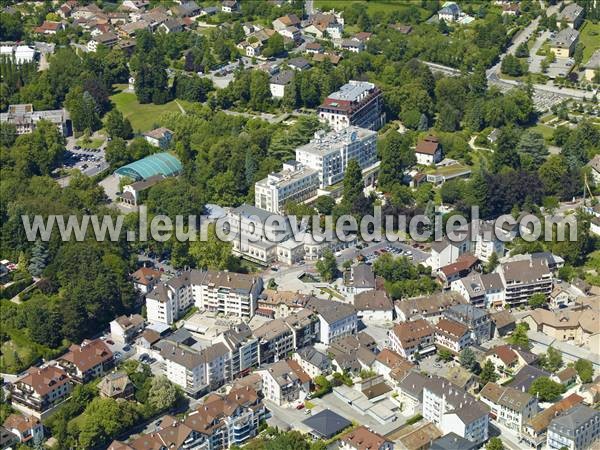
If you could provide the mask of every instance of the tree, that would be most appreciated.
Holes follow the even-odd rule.
[[[476,355],[470,347],[467,347],[461,352],[460,357],[460,362],[461,366],[467,369],[472,372],[475,372],[478,366],[478,363],[476,359]]]
[[[176,404],[180,397],[180,393],[176,386],[171,383],[164,375],[153,377],[151,384],[147,401],[149,406],[151,407],[154,412],[164,411],[170,409]]]
[[[101,122],[99,116],[99,107],[92,95],[87,91],[83,91],[82,87],[78,86],[74,86],[69,92],[65,99],[65,105],[69,112],[74,130],[82,132],[85,130],[95,131],[101,127]]]
[[[519,58],[524,58],[529,56],[529,49],[527,43],[528,42],[522,42],[517,48],[515,52],[515,56]]]
[[[529,131],[525,131],[521,136],[517,147],[518,151],[529,155],[533,160],[533,169],[536,169],[543,164],[548,154],[548,150],[545,143],[544,138],[540,133]]]
[[[116,109],[114,109],[108,113],[106,117],[106,128],[108,133],[111,138],[131,139],[133,132],[130,121],[124,118],[121,112]]]
[[[489,382],[495,382],[498,378],[495,368],[494,364],[489,360],[487,360],[482,369],[480,376],[480,384],[483,386]]]
[[[450,132],[456,131],[460,125],[461,114],[459,110],[448,104],[444,104],[440,109],[437,119],[436,125],[441,131]]]
[[[279,55],[285,51],[284,40],[280,33],[275,33],[267,40],[267,44],[262,52],[263,56],[268,57],[275,56]]]
[[[316,268],[320,275],[323,280],[330,282],[334,280],[336,276],[338,271],[337,262],[333,253],[329,248],[323,251],[323,255],[316,264]]]
[[[321,214],[326,215],[330,215],[332,212],[336,204],[334,199],[332,197],[323,195],[318,197],[314,202],[313,205],[317,211]]]
[[[577,372],[580,379],[582,383],[591,383],[593,379],[594,371],[592,363],[588,360],[579,358],[574,365],[574,367]]]
[[[48,251],[45,244],[41,240],[37,239],[32,249],[32,254],[29,263],[28,270],[31,275],[35,277],[39,277],[46,266],[48,261]]]
[[[453,360],[453,355],[451,351],[447,349],[443,348],[441,348],[437,353],[438,358],[444,362],[448,362]]]
[[[559,370],[563,364],[562,353],[551,346],[547,350],[546,354],[541,356],[540,359],[539,364],[545,369],[549,372],[555,372]]]
[[[504,166],[517,169],[520,165],[520,160],[519,155],[516,149],[519,138],[519,131],[516,127],[511,126],[501,129],[496,144],[497,147],[492,159],[492,170],[497,173]]]
[[[544,401],[549,402],[556,401],[565,390],[564,386],[561,384],[553,381],[547,377],[540,377],[535,379],[531,385],[528,392],[532,395],[536,396],[540,401]]]
[[[500,438],[498,437],[492,437],[488,442],[486,445],[486,450],[504,450],[504,446]]]
[[[352,159],[348,163],[346,169],[343,182],[343,198],[342,203],[350,210],[359,197],[363,196],[363,186],[362,173],[358,160]]]
[[[511,344],[516,345],[525,349],[530,349],[530,344],[529,339],[527,335],[528,327],[527,323],[521,322],[516,327],[512,334],[508,339],[508,342]]]
[[[540,308],[546,304],[547,300],[545,294],[541,293],[536,293],[529,297],[528,301],[528,305],[532,308]]]
[[[106,145],[105,150],[105,154],[106,160],[112,168],[117,168],[127,164],[133,160],[130,155],[127,146],[127,144],[123,138],[117,137],[119,138],[114,138]]]
[[[501,65],[501,72],[504,74],[516,77],[523,75],[524,71],[523,66],[520,60],[516,57],[508,53],[503,59]]]
[[[393,132],[389,132],[378,144],[378,151],[381,161],[378,182],[378,187],[384,191],[389,192],[394,184],[398,183],[402,183],[405,168],[414,164],[416,160],[414,152],[410,150],[410,144],[408,139],[399,133]]]
[[[231,269],[235,266],[236,260],[231,254],[232,244],[229,242],[223,241],[217,236],[214,224],[209,224],[207,232],[207,239],[204,241],[200,239],[193,242],[190,246],[189,253],[194,259],[198,268],[206,268],[222,270]]]
[[[576,45],[575,51],[573,56],[575,65],[579,65],[583,61],[584,49],[584,44],[580,42]]]
[[[486,273],[490,273],[493,272],[498,265],[499,264],[499,260],[498,256],[496,252],[493,252],[490,256],[487,263],[484,268]]]

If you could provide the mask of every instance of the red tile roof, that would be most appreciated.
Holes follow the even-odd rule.
[[[438,138],[435,136],[429,135],[423,140],[418,143],[416,147],[416,152],[419,153],[431,155],[434,155],[438,149],[440,144]]]
[[[98,365],[106,362],[112,359],[113,353],[103,341],[99,339],[95,340],[84,340],[80,346],[75,344],[71,345],[68,353],[67,353],[58,359],[73,363],[82,373]]]

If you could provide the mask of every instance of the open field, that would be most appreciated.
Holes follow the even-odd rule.
[[[584,65],[589,59],[594,52],[596,50],[600,49],[600,23],[593,23],[590,21],[586,20],[583,26],[580,30],[579,41],[584,45],[583,58]]]
[[[125,118],[129,118],[134,132],[144,132],[153,128],[153,125],[157,124],[162,114],[169,112],[179,112],[180,110],[176,102],[172,101],[162,105],[146,104],[140,104],[137,99],[134,93],[124,92],[120,92],[110,97],[111,101],[115,104],[116,108],[122,113]]]
[[[372,14],[377,12],[388,13],[403,10],[411,6],[416,6],[423,20],[429,18],[430,14],[427,10],[420,8],[416,2],[396,0],[377,0],[373,1],[357,0],[342,2],[338,0],[314,0],[314,8],[322,10],[329,10],[334,9],[339,11],[347,8],[354,3],[359,3],[365,5],[369,13]]]
[[[549,142],[553,136],[554,130],[553,128],[540,123],[539,123],[534,126],[535,127],[530,128],[531,131],[539,132],[544,138],[546,142]]]

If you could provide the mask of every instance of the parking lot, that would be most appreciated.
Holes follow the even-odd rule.
[[[91,148],[77,145],[75,139],[73,137],[68,138],[63,161],[62,168],[67,169],[77,169],[86,175],[93,176],[109,167],[105,159],[104,142],[99,148]]]

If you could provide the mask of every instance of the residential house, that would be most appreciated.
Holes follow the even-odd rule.
[[[183,22],[179,20],[171,18],[163,22],[158,26],[157,30],[165,34],[179,32],[183,31]]]
[[[514,317],[509,310],[502,310],[491,314],[490,316],[492,323],[492,337],[496,338],[504,337],[513,332],[516,326],[516,321]]]
[[[133,314],[129,316],[124,315],[120,316],[110,322],[111,338],[112,336],[113,341],[125,344],[131,344],[135,338],[144,328],[144,318],[138,314]]]
[[[501,308],[504,303],[505,295],[504,285],[501,276],[497,273],[482,274],[477,272],[473,272],[468,275],[452,282],[450,286],[451,290],[455,291],[468,300],[471,305],[484,308]]]
[[[502,5],[502,15],[517,17],[519,16],[521,12],[520,9],[520,5],[517,3],[508,3],[510,4],[506,4]]]
[[[308,300],[307,307],[315,312],[318,316],[320,323],[320,341],[325,344],[328,345],[336,340],[347,336],[356,334],[358,323],[357,312],[354,306],[332,300],[324,300],[313,297]]]
[[[335,130],[339,131],[353,125],[362,128],[377,130],[382,127],[385,122],[385,113],[383,109],[383,96],[381,90],[372,83],[362,81],[350,80],[348,83],[340,87],[337,91],[330,94],[318,108],[319,119],[327,123]]]
[[[319,39],[325,38],[327,34],[332,39],[339,39],[342,37],[343,25],[339,23],[335,15],[329,14],[318,13],[309,17],[308,24],[303,30],[305,33],[313,35]]]
[[[487,406],[469,394],[442,378],[435,377],[427,379],[423,388],[423,418],[432,422],[441,429],[443,433],[454,432],[460,436],[472,442],[480,444],[488,440],[489,416]]]
[[[290,366],[289,362],[285,360],[281,360],[266,368],[256,371],[261,375],[263,386],[263,394],[265,398],[281,406],[303,399],[308,394],[309,390],[306,390],[306,385],[310,383],[310,377],[304,373],[305,377],[300,378],[294,370]]]
[[[53,408],[63,401],[71,392],[73,385],[67,373],[62,368],[55,366],[33,367],[27,370],[24,375],[18,378],[15,382],[10,385],[11,401],[12,407],[27,414],[33,415],[38,419],[42,417],[45,412]]]
[[[328,374],[331,370],[331,362],[328,357],[329,356],[317,350],[312,346],[307,346],[297,350],[292,356],[292,359],[298,363],[302,369],[313,379],[318,376],[324,374]]]
[[[173,15],[180,18],[189,17],[193,17],[197,16],[201,14],[201,9],[194,0],[182,2],[178,5],[175,5],[172,9]]]
[[[434,339],[435,332],[433,327],[424,319],[418,319],[418,320],[396,324],[388,333],[389,347],[403,357],[414,362],[417,353],[421,356],[435,352]]]
[[[550,308],[554,310],[563,308],[570,304],[572,299],[572,296],[568,290],[564,289],[559,285],[555,285],[550,294],[548,304]]]
[[[121,3],[121,8],[130,11],[142,11],[146,9],[150,4],[151,3],[147,0],[124,0],[122,4]]]
[[[302,39],[302,37],[300,29],[294,26],[290,26],[278,31],[279,34],[284,37],[287,41],[291,41],[296,43]]]
[[[357,375],[364,369],[371,369],[377,357],[374,352],[377,346],[372,337],[362,331],[356,336],[351,335],[337,340],[330,345],[328,349],[328,354],[331,358],[332,367],[334,371],[343,372],[348,372]]]
[[[409,414],[416,410],[419,405],[423,402],[423,390],[429,378],[415,371],[409,371],[401,381],[397,382],[396,387],[398,394],[397,400],[401,402],[404,406],[404,410]]]
[[[442,318],[436,325],[434,331],[434,340],[435,344],[451,351],[457,354],[472,343],[472,339],[471,334],[467,326],[454,320]]]
[[[40,420],[33,416],[12,413],[7,417],[3,424],[4,428],[13,434],[17,436],[19,442],[23,444],[32,444],[35,446],[41,445],[44,437],[44,428]]]
[[[393,443],[382,436],[372,431],[365,426],[361,426],[341,436],[339,442],[339,450],[393,450],[394,446]]]
[[[300,57],[296,57],[289,60],[285,63],[292,69],[298,71],[305,71],[311,68],[311,66],[309,62],[304,58]]]
[[[222,0],[221,5],[221,11],[225,13],[234,13],[238,11],[239,9],[239,4],[237,0]]]
[[[572,394],[565,398],[536,414],[523,424],[523,428],[520,437],[525,443],[538,450],[547,442],[547,431],[551,421],[555,417],[577,405],[582,403],[583,398],[576,394]]]
[[[56,33],[65,29],[65,24],[62,22],[55,22],[46,20],[39,26],[34,28],[33,31],[34,33],[48,35],[55,35]]]
[[[130,184],[123,185],[123,191],[120,197],[122,203],[137,207],[146,200],[146,191],[166,178],[161,174],[157,174],[143,180],[136,181]]]
[[[574,54],[579,38],[579,32],[574,28],[567,27],[558,32],[556,36],[550,41],[550,51],[554,53],[556,57],[563,58],[569,58]]]
[[[88,51],[92,52],[96,52],[99,45],[103,45],[109,48],[112,48],[118,42],[119,38],[115,33],[109,31],[95,36],[87,43],[87,47]]]
[[[550,378],[552,375],[548,372],[528,363],[518,370],[517,374],[510,379],[509,386],[514,388],[523,392],[527,392],[535,380],[541,377],[545,377]],[[521,351],[519,354],[531,360],[531,363],[535,362],[536,356],[532,354],[524,353]]]
[[[313,42],[306,44],[305,49],[306,53],[313,54],[320,54],[324,51],[323,47],[320,43],[316,42]]]
[[[133,282],[135,289],[141,293],[146,294],[152,291],[156,285],[161,281],[162,272],[148,267],[143,267],[132,273],[131,278]]]
[[[508,375],[513,375],[530,362],[529,357],[529,353],[515,346],[507,345],[502,345],[491,348],[486,354],[484,362],[491,361],[499,372]]]
[[[505,304],[512,308],[526,304],[531,296],[536,293],[540,293],[548,296],[552,290],[552,282],[553,276],[545,259],[531,259],[502,263],[495,271],[500,274],[505,288]]]
[[[88,340],[87,339],[82,341],[81,345],[72,344],[69,348],[69,351],[57,359],[57,363],[62,369],[66,371],[71,379],[79,383],[86,383],[95,378],[101,376],[105,373],[112,367],[114,362],[113,353],[109,348],[105,342],[100,339]]]
[[[258,307],[269,312],[271,317],[276,318],[284,318],[290,315],[291,312],[300,310],[306,307],[310,296],[297,292],[277,290],[265,289],[258,299]]]
[[[438,138],[432,135],[430,135],[423,139],[418,142],[415,148],[415,153],[417,164],[427,165],[436,164],[442,160],[442,148]]]
[[[284,70],[270,77],[270,89],[272,97],[277,98],[283,98],[285,94],[285,90],[287,86],[291,83],[294,77],[294,71],[290,70]]]
[[[350,270],[345,273],[344,282],[344,290],[346,293],[354,295],[369,291],[376,289],[375,275],[371,266],[363,263],[360,263],[351,267]]]
[[[429,445],[429,450],[475,450],[481,447],[478,444],[470,441],[453,432],[451,432],[434,440],[428,440],[424,442],[424,445]],[[425,447],[417,447],[419,448],[416,450],[420,450]]]
[[[283,16],[276,19],[272,22],[273,28],[278,32],[285,29],[289,27],[296,27],[296,28],[300,27],[300,19],[294,14],[289,14],[284,16]]]
[[[575,308],[566,310],[550,311],[539,308],[529,312],[522,320],[529,325],[530,330],[539,331],[554,339],[564,342],[571,342],[577,345],[587,345],[598,333],[600,321],[600,312],[596,309],[590,309],[585,307]]]
[[[394,317],[394,308],[393,303],[385,290],[371,290],[354,295],[353,303],[356,310],[358,318],[364,321],[391,322]]]
[[[442,313],[444,317],[455,321],[466,326],[469,330],[473,341],[479,344],[488,341],[491,337],[491,322],[489,314],[486,310],[478,308],[469,304],[453,305]]]
[[[457,261],[451,264],[441,267],[437,272],[438,278],[444,288],[449,288],[453,282],[465,277],[479,265],[479,259],[470,253],[464,253],[458,257]]]
[[[161,127],[143,134],[143,135],[147,142],[156,147],[166,150],[170,145],[171,141],[173,137],[173,132],[165,127]]]
[[[550,450],[558,450],[564,448],[575,450],[582,450],[590,448],[597,443],[600,436],[600,412],[584,405],[578,405],[552,419],[548,428],[547,441],[547,448]]]
[[[413,29],[411,25],[397,23],[395,24],[389,24],[390,28],[394,29],[402,34],[407,35],[411,33]]]
[[[391,381],[398,378],[401,374],[405,375],[416,366],[412,363],[402,357],[397,353],[387,348],[384,348],[378,353],[374,362],[372,368],[377,374],[382,375],[386,380]]]
[[[340,39],[337,46],[343,50],[348,51],[354,53],[359,53],[365,50],[366,47],[365,42],[360,40],[353,37],[353,38],[344,39]]]
[[[579,5],[576,2],[572,2],[564,7],[556,16],[556,23],[558,28],[560,29],[564,22],[570,29],[576,29],[580,26],[584,19],[585,11],[583,7]]]
[[[566,368],[552,375],[551,379],[556,382],[560,383],[567,389],[576,383],[578,379],[578,374],[574,367],[566,367]]]
[[[479,393],[480,400],[491,407],[491,415],[494,420],[510,429],[520,433],[525,423],[538,412],[538,402],[536,397],[511,387],[504,387],[492,382],[488,382]]]
[[[396,302],[395,307],[398,318],[402,322],[419,319],[425,319],[434,325],[441,317],[444,311],[452,306],[463,304],[467,304],[467,300],[462,296],[456,292],[452,291],[439,292],[426,296],[404,299],[400,302]]]
[[[126,373],[122,372],[113,372],[105,376],[101,381],[98,386],[99,393],[101,397],[117,399],[119,398],[126,399],[130,399],[134,394],[134,386]]]

